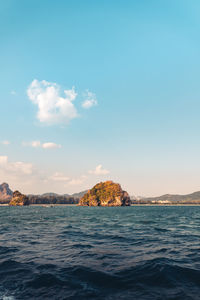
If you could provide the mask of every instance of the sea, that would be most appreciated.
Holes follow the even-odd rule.
[[[125,300],[136,299],[200,299],[200,206],[142,206],[120,207],[95,207],[61,206],[50,207],[36,206],[28,207],[0,207],[0,299],[4,300],[47,299],[87,299],[102,300],[121,299]]]

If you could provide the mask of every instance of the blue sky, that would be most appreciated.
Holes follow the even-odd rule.
[[[131,194],[150,196],[166,193],[187,193],[199,190],[200,166],[199,154],[200,150],[199,132],[200,126],[199,112],[200,106],[200,91],[199,87],[200,69],[200,2],[193,0],[156,1],[152,0],[134,1],[94,1],[90,0],[62,1],[26,1],[2,0],[0,4],[0,64],[1,68],[0,75],[1,84],[0,97],[1,112],[0,125],[2,129],[0,136],[0,182],[8,181],[11,187],[27,193],[39,193],[46,192],[71,193],[89,188],[97,182],[109,179],[119,182]]]

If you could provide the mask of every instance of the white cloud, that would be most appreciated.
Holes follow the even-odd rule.
[[[62,174],[64,173],[57,172],[55,173],[49,178],[54,181],[66,182],[70,180],[70,178],[64,175]]]
[[[32,163],[21,161],[10,161],[8,157],[9,156],[0,156],[0,182],[6,182],[11,186],[12,190],[18,189],[23,192],[28,193],[30,193],[35,186],[35,190],[40,189],[42,180],[47,177],[43,171],[38,169],[34,167]]]
[[[47,142],[49,143],[44,143],[42,144],[42,148],[47,149],[57,148],[61,148],[61,146],[62,145],[51,142]]]
[[[80,176],[79,178],[75,178],[71,179],[68,183],[70,185],[79,185],[83,184],[88,177],[85,175]]]
[[[3,165],[3,167],[6,166],[6,165],[8,161],[8,157],[6,156],[0,156],[0,164],[1,168]]]
[[[32,141],[31,144],[32,147],[37,148],[37,147],[41,147],[41,145],[40,141]]]
[[[9,156],[0,156],[0,167],[1,171],[2,171],[20,174],[24,174],[29,175],[33,173],[33,165],[30,163],[25,163],[20,161],[14,162],[9,162],[8,157]]]
[[[72,119],[77,118],[78,114],[73,102],[77,96],[77,94],[74,87],[68,90],[64,90],[65,97],[60,96],[60,90],[59,86],[55,83],[51,83],[44,80],[39,82],[36,78],[30,85],[27,90],[27,94],[29,98],[34,104],[38,106],[37,118],[40,122],[48,125],[57,124],[67,124]]]
[[[83,175],[82,175],[76,178],[72,178],[67,176],[64,174],[60,172],[56,172],[51,176],[50,175],[49,179],[55,182],[60,183],[58,182],[63,183],[65,183],[65,186],[71,186],[80,185],[84,183],[88,177],[89,176]]]
[[[53,142],[48,142],[42,143],[39,141],[34,141],[30,142],[22,142],[22,145],[25,146],[30,146],[34,148],[38,148],[49,149],[61,148],[61,145],[59,144],[57,144]]]
[[[92,107],[93,106],[97,105],[98,102],[97,101],[95,93],[93,93],[88,90],[84,93],[85,98],[86,98],[82,104],[82,107],[86,109],[88,109]]]
[[[66,174],[58,171],[51,174],[53,175],[49,175],[49,169],[35,166],[31,163],[20,161],[11,162],[7,156],[0,155],[0,182],[8,182],[13,190],[18,189],[24,193],[29,194],[38,194],[46,192],[53,191],[59,193],[73,193],[77,191],[77,189],[82,190],[87,188],[85,185],[90,178],[90,176],[84,174],[80,176],[74,177],[69,176]]]
[[[10,141],[6,140],[5,140],[1,142],[3,145],[10,145]]]
[[[11,95],[14,95],[12,96],[16,95],[16,91],[12,90],[11,93]]]
[[[99,175],[105,175],[110,173],[110,171],[105,169],[104,170],[101,164],[99,165],[94,169],[96,170],[90,170],[89,172],[90,174]]]

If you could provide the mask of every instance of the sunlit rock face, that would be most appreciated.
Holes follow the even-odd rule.
[[[11,206],[22,206],[29,205],[28,198],[27,196],[22,194],[18,191],[15,191],[13,194],[13,196],[9,204]]]
[[[127,192],[122,190],[120,184],[112,182],[113,181],[105,181],[107,182],[102,182],[97,184],[84,195],[80,200],[79,205],[84,206],[129,206],[131,205],[131,201],[129,196]]]

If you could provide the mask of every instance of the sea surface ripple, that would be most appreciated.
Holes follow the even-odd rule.
[[[147,206],[119,207],[112,208],[64,206],[51,207],[33,206],[31,207],[0,207],[0,299],[4,300],[27,299],[124,299],[200,299],[200,206]]]

